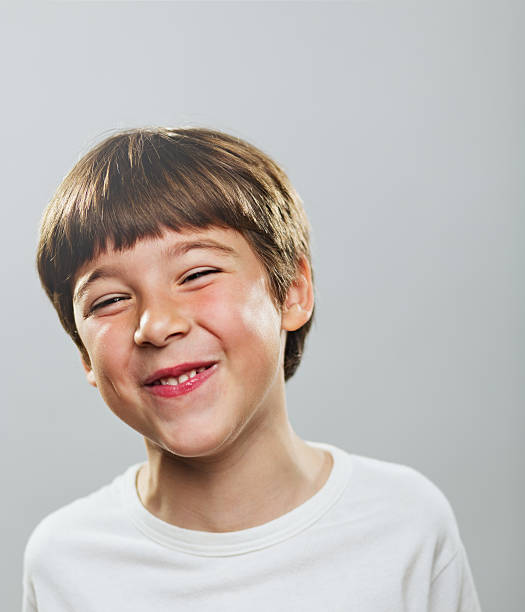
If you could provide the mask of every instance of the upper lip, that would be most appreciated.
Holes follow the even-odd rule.
[[[185,372],[186,372],[203,367],[207,367],[213,365],[216,361],[200,361],[196,362],[187,362],[171,367],[160,369],[156,371],[145,379],[143,383],[145,385],[151,384],[157,380],[164,378],[177,377]]]

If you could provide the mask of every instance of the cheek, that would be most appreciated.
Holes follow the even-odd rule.
[[[252,283],[234,287],[229,291],[222,291],[215,294],[209,293],[199,306],[203,322],[213,334],[219,337],[226,348],[232,350],[243,350],[247,352],[250,358],[246,361],[252,369],[263,365],[263,361],[277,359],[279,354],[281,339],[281,319],[280,315],[268,294],[264,283],[256,284]]]
[[[123,331],[117,326],[108,324],[98,325],[96,329],[84,328],[80,334],[81,339],[88,353],[94,373],[98,378],[117,373],[126,371],[127,358],[126,351],[127,344],[124,340],[123,335]]]

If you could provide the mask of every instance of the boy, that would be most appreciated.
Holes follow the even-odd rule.
[[[478,612],[480,608],[465,553],[450,505],[434,485],[410,468],[347,453],[330,445],[303,441],[293,432],[286,414],[285,385],[298,366],[314,308],[308,225],[299,197],[280,168],[256,148],[236,138],[207,129],[146,129],[124,132],[108,138],[80,160],[60,186],[43,217],[37,261],[40,277],[63,325],[78,346],[89,383],[97,387],[111,410],[146,439],[147,463],[131,467],[104,488],[51,514],[34,530],[26,550],[24,578],[24,610],[44,612],[218,610],[353,610],[361,612]]]

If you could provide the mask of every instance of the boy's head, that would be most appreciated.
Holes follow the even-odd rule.
[[[38,269],[42,283],[58,314],[62,324],[79,348],[85,361],[89,364],[89,358],[76,328],[72,297],[75,275],[82,266],[105,251],[109,245],[118,250],[130,248],[140,239],[161,236],[165,227],[176,231],[210,227],[231,228],[240,232],[263,265],[268,277],[270,293],[280,308],[296,275],[299,261],[303,256],[310,262],[309,233],[308,223],[300,199],[282,170],[260,150],[239,139],[213,130],[196,128],[174,129],[157,128],[132,130],[116,134],[99,144],[80,160],[62,182],[44,214],[37,257]],[[311,325],[311,317],[299,330],[287,332],[284,360],[285,380],[292,376],[300,362],[305,339]]]

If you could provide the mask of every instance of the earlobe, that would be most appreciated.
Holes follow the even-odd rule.
[[[289,289],[287,295],[282,312],[282,328],[287,331],[295,331],[304,325],[310,318],[312,314],[314,303],[313,286],[310,266],[306,257],[302,256],[298,264],[296,277]]]
[[[81,361],[86,374],[86,376],[88,383],[94,387],[97,387],[96,379],[95,378],[94,373],[91,367],[87,362],[83,356],[81,356]]]

